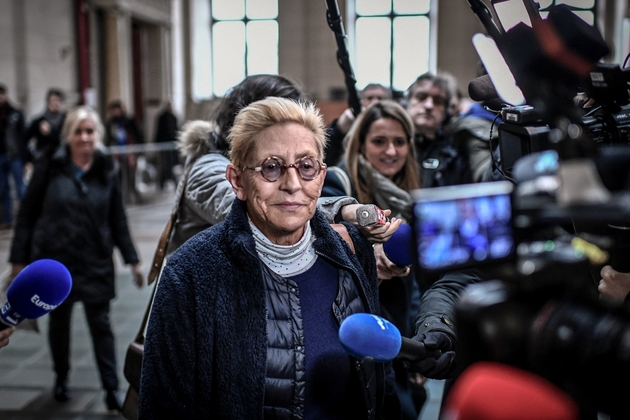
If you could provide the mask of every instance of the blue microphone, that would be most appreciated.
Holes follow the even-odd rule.
[[[381,317],[372,314],[364,313],[358,313],[349,316],[341,323],[339,331],[339,338],[342,345],[347,352],[353,356],[363,360],[372,360],[376,362],[385,362],[390,361],[398,355],[402,344],[401,334],[395,325]]]
[[[407,266],[413,264],[413,236],[412,227],[408,224],[401,224],[400,226],[387,241],[383,243],[383,249],[388,259],[398,266]]]
[[[397,357],[412,361],[420,360],[426,357],[440,358],[441,352],[428,354],[423,343],[401,336],[400,332],[396,326],[387,320],[379,316],[366,313],[358,313],[349,316],[342,323],[339,330],[339,338],[342,345],[347,352],[358,359],[382,363],[390,361]]]
[[[48,313],[54,309],[66,299],[72,289],[72,279],[69,270],[60,262],[50,259],[42,259],[33,262],[24,268],[15,278],[7,290],[7,301],[0,310],[0,330],[12,326],[16,326],[25,319],[36,319]]]

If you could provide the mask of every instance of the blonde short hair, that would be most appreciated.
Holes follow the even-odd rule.
[[[64,144],[68,144],[69,138],[75,130],[78,125],[84,120],[90,120],[95,124],[96,136],[96,143],[97,147],[103,147],[104,128],[99,115],[94,109],[88,106],[79,106],[69,111],[66,117],[61,133],[61,142]]]
[[[239,168],[245,165],[246,158],[251,152],[255,145],[253,140],[255,136],[267,128],[280,124],[295,123],[304,127],[312,133],[318,150],[317,158],[323,161],[324,157],[324,152],[327,142],[325,131],[325,123],[319,110],[313,102],[295,101],[290,99],[275,97],[270,97],[252,103],[239,112],[229,133],[228,138],[230,145],[230,157],[232,164]]]

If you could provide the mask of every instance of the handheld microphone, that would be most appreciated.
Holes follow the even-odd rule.
[[[34,262],[25,267],[15,278],[7,290],[7,301],[0,310],[0,330],[5,329],[11,326],[16,326],[25,319],[36,319],[48,313],[54,309],[66,299],[72,289],[72,279],[69,270],[60,262],[50,259],[42,259]]]
[[[359,313],[348,316],[342,323],[339,330],[339,338],[342,345],[347,352],[358,359],[382,363],[390,361],[397,357],[411,361],[421,360],[428,355],[426,350],[423,343],[402,336],[395,325],[383,318],[376,315],[365,313]],[[438,357],[442,353],[438,351],[438,356],[430,355],[430,357]]]
[[[359,226],[364,227],[377,225],[381,225],[387,223],[388,219],[385,215],[382,209],[375,205],[371,204],[366,204],[358,207],[356,211],[356,216]]]
[[[540,419],[555,420],[576,420],[580,418],[577,404],[562,390],[545,379],[530,372],[514,367],[494,362],[477,362],[465,370],[455,382],[444,404],[444,419],[451,420],[501,420],[505,419],[518,420]]]
[[[392,235],[387,241],[383,243],[383,249],[388,259],[398,266],[407,266],[413,264],[413,234],[411,226],[408,224],[401,224],[399,228]]]

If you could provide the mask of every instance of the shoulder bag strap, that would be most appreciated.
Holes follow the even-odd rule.
[[[171,235],[173,227],[177,219],[178,212],[185,189],[188,178],[192,165],[191,165],[186,172],[184,180],[178,187],[176,203],[173,208],[169,219],[159,239],[157,248],[156,249],[151,267],[147,280],[147,284],[149,285],[154,282],[161,269]]]
[[[157,245],[150,271],[147,280],[147,286],[155,281],[162,267],[164,260],[167,247],[177,216],[190,171],[192,164],[186,173],[185,177],[178,189],[176,203],[172,210],[170,217],[161,235]],[[135,340],[138,343],[144,344],[144,333],[156,291],[158,282],[155,282],[150,299],[145,312],[142,323]]]

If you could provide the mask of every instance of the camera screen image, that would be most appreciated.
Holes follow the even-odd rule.
[[[482,264],[511,258],[515,252],[515,242],[512,225],[512,205],[511,198],[512,184],[506,181],[414,190],[413,195],[414,200],[413,225],[418,266],[425,270],[439,270],[457,267],[482,265]]]

